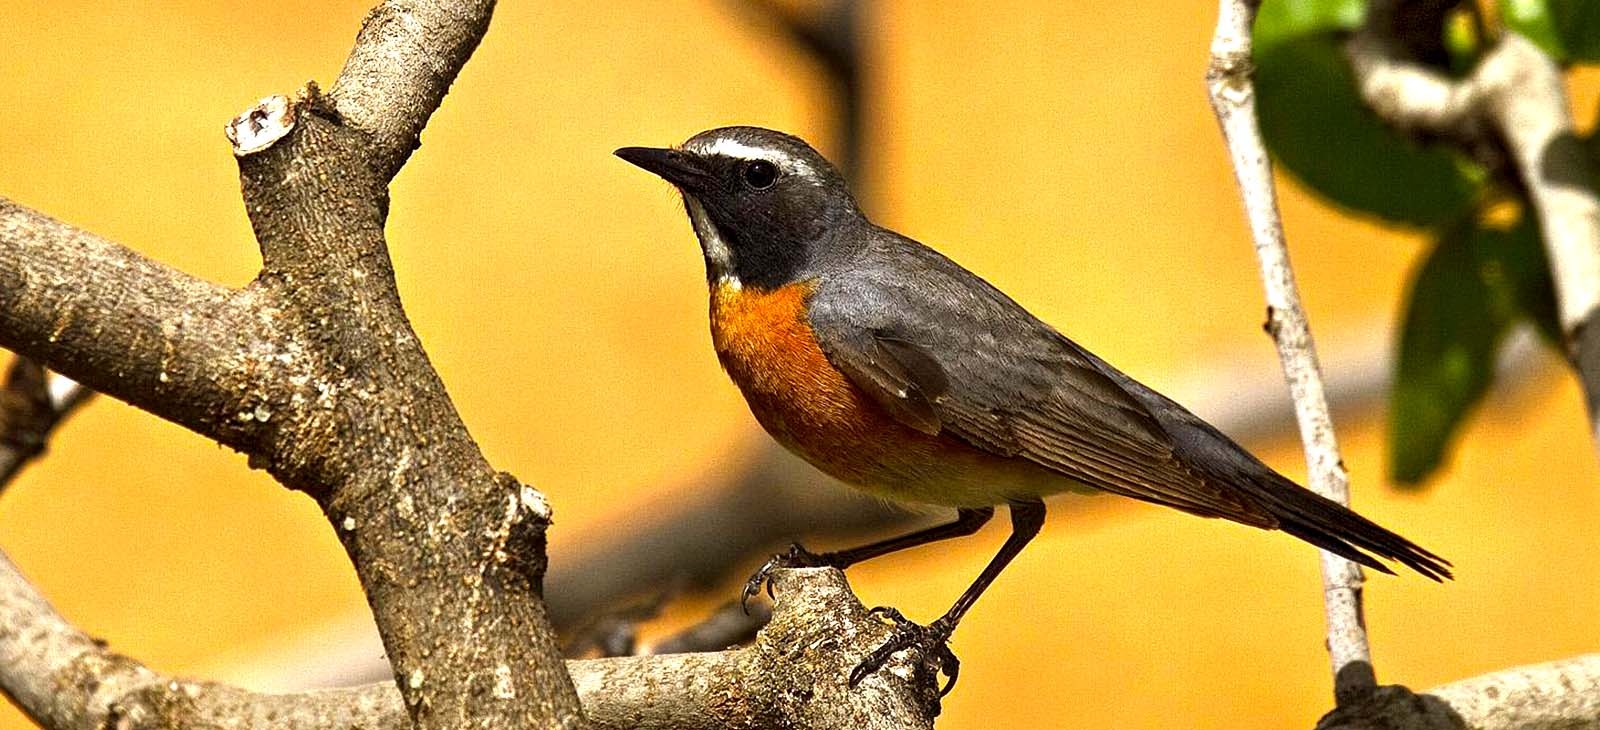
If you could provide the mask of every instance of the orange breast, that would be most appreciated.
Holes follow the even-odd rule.
[[[985,456],[953,438],[926,435],[899,423],[836,370],[820,349],[806,315],[806,303],[814,288],[806,283],[788,285],[775,290],[762,291],[719,283],[713,287],[711,302],[711,331],[721,363],[744,395],[756,418],[775,439],[825,472],[848,483],[902,499],[954,504],[947,496],[954,484],[939,484],[959,475],[941,473],[950,468],[960,468]],[[958,499],[992,505],[991,496]]]

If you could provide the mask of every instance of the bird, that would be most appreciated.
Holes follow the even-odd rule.
[[[843,483],[891,500],[956,508],[955,521],[848,549],[814,554],[797,543],[753,575],[741,597],[747,600],[777,567],[828,566],[840,569],[902,549],[973,534],[992,518],[998,505],[1008,506],[1013,531],[993,558],[944,615],[921,627],[890,608],[873,609],[896,626],[887,640],[855,666],[848,679],[853,687],[901,650],[917,646],[939,662],[950,690],[960,665],[946,643],[971,606],[1043,526],[1045,496],[1066,492],[1105,492],[1290,535],[1374,570],[1394,573],[1382,560],[1396,561],[1437,582],[1452,576],[1450,562],[1278,473],[1217,429],[1166,396],[1140,383],[1030,313],[1002,291],[932,248],[872,222],[861,210],[839,171],[803,139],[761,127],[731,126],[702,131],[676,147],[622,147],[614,155],[668,181],[679,192],[706,265],[712,340],[718,359],[758,421],[777,442]]]

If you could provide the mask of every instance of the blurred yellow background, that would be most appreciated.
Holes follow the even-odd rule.
[[[490,32],[394,185],[389,242],[408,310],[465,418],[492,462],[543,488],[555,505],[554,560],[628,529],[607,518],[739,456],[761,437],[709,349],[702,262],[674,192],[609,154],[616,146],[672,144],[703,128],[745,122],[793,131],[830,150],[828,93],[815,65],[776,31],[728,1],[501,3]],[[1277,359],[1260,329],[1263,305],[1237,195],[1201,85],[1214,2],[1101,3],[874,3],[866,19],[871,59],[865,147],[878,220],[942,249],[1128,372],[1184,401],[1218,362],[1272,374]],[[964,671],[940,727],[1307,727],[1332,704],[1315,552],[1289,538],[1129,503],[1104,520],[1053,520],[971,614],[954,640]],[[247,282],[258,264],[221,125],[261,96],[335,78],[368,2],[223,3],[199,0],[122,3],[0,1],[0,194],[121,242],[173,266],[232,285]],[[357,620],[366,609],[352,570],[313,502],[246,468],[243,457],[121,404],[102,399],[64,428],[49,455],[0,499],[0,545],[77,625],[160,670],[272,688],[262,657]],[[1454,560],[1460,579],[1443,587],[1412,576],[1372,578],[1367,610],[1380,680],[1421,688],[1506,666],[1595,651],[1600,602],[1597,469],[1576,387],[1548,361],[1522,387],[1501,387],[1472,422],[1453,466],[1425,493],[1401,495],[1383,483],[1379,411],[1339,423],[1360,511]],[[1282,207],[1314,330],[1326,346],[1387,340],[1419,240],[1331,213],[1290,186]],[[986,562],[1005,531],[994,526],[974,538],[885,558],[850,572],[867,604],[892,603],[925,621],[943,610]],[[1268,461],[1298,478],[1304,473],[1295,433],[1254,445]],[[1578,91],[1575,109],[1594,109],[1594,78]],[[19,713],[2,709],[0,727],[27,727]]]

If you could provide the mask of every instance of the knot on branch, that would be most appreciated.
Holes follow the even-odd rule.
[[[757,705],[756,716],[769,719],[782,718],[804,727],[898,728],[930,727],[940,711],[938,661],[915,649],[900,653],[852,689],[848,677],[857,664],[890,637],[891,627],[871,614],[855,596],[842,572],[831,568],[775,569],[771,578],[775,596],[773,618],[746,654],[746,677],[756,680],[748,695]]]
[[[1465,720],[1443,700],[1430,694],[1418,694],[1401,685],[1376,686],[1358,696],[1342,698],[1339,705],[1319,720],[1315,730],[1464,730],[1469,727]]]
[[[490,537],[487,559],[494,566],[510,570],[531,580],[535,586],[540,586],[546,567],[546,532],[552,521],[553,511],[543,495],[533,487],[522,483],[509,473],[500,472],[495,475],[495,485],[502,490],[504,509]]]

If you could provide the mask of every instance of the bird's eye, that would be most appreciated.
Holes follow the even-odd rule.
[[[778,176],[778,170],[774,164],[765,160],[754,160],[744,165],[742,172],[744,181],[754,189],[763,190],[771,187],[775,182]]]

